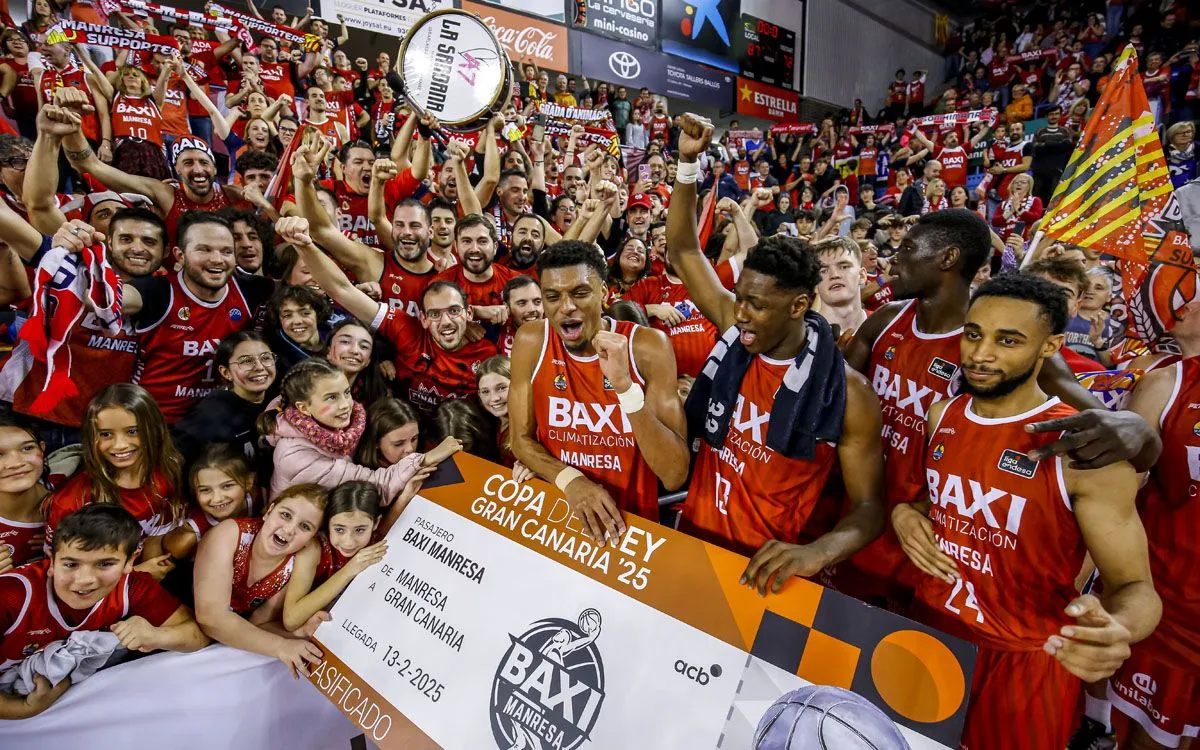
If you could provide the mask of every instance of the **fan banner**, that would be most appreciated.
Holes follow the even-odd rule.
[[[1057,58],[1060,52],[1058,48],[1052,46],[1052,48],[1029,50],[1024,52],[1006,56],[1004,59],[1006,63],[1022,64],[1043,59],[1050,59]]]
[[[62,43],[103,46],[120,49],[128,49],[174,56],[179,52],[178,42],[171,36],[152,35],[120,28],[70,20],[60,20],[47,33],[46,44]]]
[[[595,144],[614,156],[620,156],[620,144],[611,115],[607,110],[590,110],[563,106],[551,103],[542,103],[539,107],[539,114],[545,126],[547,134],[556,137],[569,137],[573,126],[579,124],[585,130],[577,139],[586,144]]]
[[[841,705],[831,711],[883,748],[958,748],[975,657],[974,646],[796,577],[766,598],[738,582],[748,559],[628,514],[628,528],[616,543],[602,546],[585,537],[565,498],[548,482],[513,482],[510,470],[463,453],[442,464],[389,532],[386,557],[354,579],[313,637],[325,654],[309,679],[382,750],[521,748],[653,748],[657,750],[755,747],[763,732],[786,737],[808,697],[841,695]],[[579,417],[612,420],[611,413]]]

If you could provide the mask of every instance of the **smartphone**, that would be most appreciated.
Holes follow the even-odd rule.
[[[638,181],[647,181],[651,179],[651,170],[649,165],[645,163],[638,165]]]
[[[535,121],[532,130],[532,138],[534,142],[541,142],[545,136],[545,125],[539,121]]]

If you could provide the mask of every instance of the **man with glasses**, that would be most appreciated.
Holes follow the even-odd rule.
[[[276,225],[276,235],[281,241],[294,246],[316,282],[340,306],[359,320],[367,322],[394,349],[397,380],[408,385],[398,392],[427,417],[432,417],[438,405],[452,399],[466,398],[476,393],[475,372],[483,361],[498,353],[495,344],[487,340],[469,341],[466,331],[474,316],[465,291],[452,281],[434,280],[425,290],[420,300],[421,310],[417,319],[407,315],[404,310],[373,299],[356,287],[328,256],[313,243],[307,218],[283,217]]]

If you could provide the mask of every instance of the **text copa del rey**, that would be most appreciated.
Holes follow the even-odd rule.
[[[557,37],[557,32],[548,31],[531,26],[518,29],[501,26],[496,20],[494,16],[487,16],[482,19],[487,26],[493,31],[501,43],[521,58],[532,57],[540,61],[547,62],[553,61],[554,55],[553,43]]]

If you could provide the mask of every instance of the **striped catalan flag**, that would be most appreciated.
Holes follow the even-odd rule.
[[[1050,239],[1081,246],[1118,258],[1123,303],[1114,303],[1113,315],[1125,317],[1128,336],[1154,350],[1170,344],[1168,334],[1183,306],[1197,297],[1196,268],[1179,207],[1175,199],[1163,150],[1140,76],[1135,48],[1127,46],[1116,61],[1113,73],[1089,119],[1052,198],[1039,230]]]

